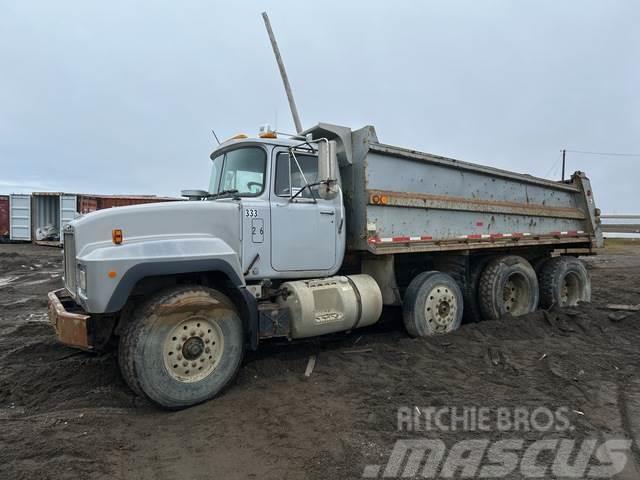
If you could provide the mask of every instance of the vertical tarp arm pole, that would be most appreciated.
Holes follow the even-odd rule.
[[[296,130],[296,133],[302,133],[303,129],[299,116],[291,88],[285,68],[270,22],[267,13],[263,11],[262,15],[272,47],[280,72],[288,100]]]

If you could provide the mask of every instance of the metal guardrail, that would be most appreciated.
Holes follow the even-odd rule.
[[[603,221],[601,225],[602,231],[606,233],[625,234],[640,234],[640,222],[631,222],[634,220],[640,220],[640,214],[607,214],[600,217]],[[607,220],[614,220],[615,222],[608,223]]]

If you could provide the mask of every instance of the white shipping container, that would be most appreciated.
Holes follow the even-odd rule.
[[[42,234],[53,231],[53,238],[47,241],[63,243],[64,236],[61,231],[66,225],[78,215],[77,210],[77,198],[75,194],[69,194],[58,192],[33,192],[32,203],[32,217],[33,241],[43,241]]]
[[[31,226],[31,195],[27,194],[10,194],[10,240],[19,241],[31,241],[32,237]]]

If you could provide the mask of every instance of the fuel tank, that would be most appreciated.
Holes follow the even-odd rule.
[[[326,278],[287,282],[281,286],[288,293],[279,300],[281,307],[289,309],[291,321],[291,338],[302,338],[349,330],[374,324],[380,317],[382,310],[382,295],[379,286],[370,275],[337,276]]]

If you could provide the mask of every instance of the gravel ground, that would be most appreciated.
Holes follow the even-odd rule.
[[[59,249],[26,245],[0,245],[0,479],[118,478],[123,479],[188,479],[239,478],[286,479],[361,478],[367,464],[385,465],[397,439],[440,438],[449,446],[458,441],[484,437],[495,440],[513,437],[514,432],[398,432],[397,409],[445,406],[488,407],[493,415],[500,407],[567,408],[571,429],[562,438],[636,438],[640,433],[640,354],[640,313],[632,313],[621,319],[604,308],[605,303],[640,304],[640,242],[610,242],[606,253],[586,260],[593,279],[593,303],[569,310],[536,313],[519,318],[465,325],[458,331],[445,336],[419,340],[406,337],[398,310],[387,311],[385,323],[348,334],[287,345],[270,344],[248,355],[233,386],[213,401],[178,412],[165,412],[135,397],[122,381],[114,352],[101,355],[78,352],[58,344],[46,317],[46,292],[61,287],[61,257]],[[639,451],[635,445],[622,478],[638,478]],[[528,442],[557,436],[557,432],[530,431],[516,434]],[[308,379],[303,375],[310,355],[318,355],[315,369]],[[523,478],[517,470],[506,478]]]

